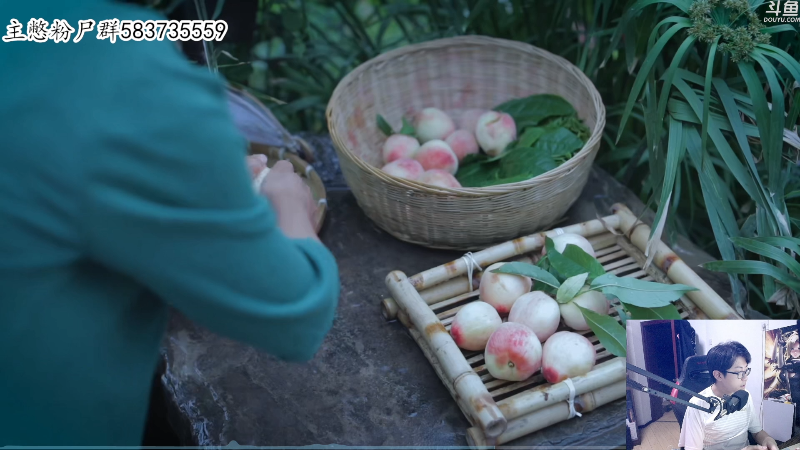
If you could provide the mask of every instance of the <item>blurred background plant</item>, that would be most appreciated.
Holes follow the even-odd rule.
[[[206,50],[214,56],[207,62],[233,85],[260,97],[290,131],[326,132],[325,107],[338,82],[358,65],[384,52],[409,44],[445,37],[476,34],[526,42],[566,58],[585,72],[601,93],[607,109],[607,124],[597,163],[631,189],[657,213],[653,236],[673,244],[679,232],[722,261],[706,267],[727,272],[747,288],[735,298],[736,307],[751,317],[754,311],[775,318],[797,317],[800,269],[795,257],[800,251],[800,186],[797,125],[800,103],[797,24],[764,27],[762,20],[770,3],[762,0],[324,0],[257,0],[252,40],[241,43],[223,43]],[[183,1],[193,2],[202,18],[212,18],[237,4],[223,0],[145,0],[153,7],[167,12]]]

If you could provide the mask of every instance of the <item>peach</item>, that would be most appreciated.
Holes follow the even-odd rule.
[[[432,140],[423,144],[415,154],[414,159],[420,162],[422,166],[425,170],[438,169],[446,171],[453,175],[457,172],[459,160],[453,151],[447,143],[441,140]]]
[[[542,374],[549,383],[557,383],[569,378],[580,376],[589,373],[596,363],[596,352],[591,342],[585,337],[577,333],[566,331],[561,331],[554,334],[544,343],[542,351]]]
[[[461,163],[466,156],[470,154],[478,153],[479,147],[477,142],[472,132],[470,132],[464,129],[460,129],[455,131],[446,138],[445,141],[451,148]]]
[[[516,139],[516,125],[513,118],[509,114],[492,111],[488,111],[480,116],[476,125],[475,134],[480,147],[490,156],[496,156],[503,152],[508,145]]]
[[[452,119],[442,110],[435,108],[425,108],[415,115],[413,124],[419,141],[423,143],[434,140],[443,140],[455,130],[455,125]]]
[[[476,126],[481,115],[488,111],[484,109],[480,109],[474,108],[473,109],[469,109],[463,112],[459,120],[459,128],[466,130],[474,134],[476,129]]]
[[[384,162],[389,163],[402,158],[413,158],[415,152],[419,149],[420,145],[419,141],[415,138],[411,136],[400,134],[394,134],[387,139],[382,147]]]
[[[492,334],[503,322],[496,310],[490,305],[484,302],[478,301],[474,301],[462,307],[456,314],[451,326],[450,333],[455,343],[462,349],[475,351],[484,350],[489,339]]]
[[[430,185],[449,188],[460,188],[462,187],[458,180],[453,175],[446,171],[438,169],[432,169],[424,172],[417,181]]]
[[[481,278],[479,290],[480,300],[490,304],[503,316],[509,313],[515,301],[524,294],[529,293],[532,286],[532,282],[531,278],[519,275],[512,274],[494,273],[492,271],[503,266],[506,262],[502,262],[493,264],[486,268]]]
[[[577,306],[594,311],[599,314],[607,315],[609,311],[609,302],[603,293],[589,289],[585,286],[576,297],[568,303],[559,305],[561,316],[564,320],[565,325],[574,330],[588,330],[590,327],[586,322],[585,318]]]
[[[387,164],[382,167],[383,171],[390,175],[411,180],[417,180],[424,172],[422,165],[416,160],[408,158],[401,158]]]
[[[566,233],[551,238],[553,241],[554,247],[559,253],[563,253],[569,243],[579,247],[591,256],[595,257],[595,252],[590,242],[584,237],[580,235],[572,233]],[[542,255],[546,255],[546,246],[543,248]]]
[[[556,301],[544,292],[540,291],[533,291],[519,297],[514,303],[509,313],[508,321],[522,324],[533,330],[541,342],[545,342],[557,330],[561,317],[559,305]]]
[[[486,368],[491,375],[497,379],[512,381],[522,381],[530,377],[540,369],[542,364],[542,345],[534,332],[524,325],[511,322],[506,322],[499,326],[489,339],[486,346],[484,355]]]

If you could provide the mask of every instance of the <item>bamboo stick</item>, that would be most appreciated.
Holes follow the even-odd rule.
[[[568,419],[569,415],[569,407],[567,401],[559,403],[540,409],[522,417],[509,421],[507,430],[495,439],[496,445],[501,445]],[[625,396],[626,385],[625,380],[621,380],[575,397],[575,409],[581,413],[586,413]],[[487,447],[486,437],[477,426],[467,429],[467,437],[470,447]]]
[[[697,291],[691,291],[686,294],[711,320],[742,319],[725,300],[720,297],[714,290],[667,246],[659,240],[656,244],[653,262],[675,283],[683,284],[697,288]],[[612,206],[612,210],[619,219],[620,227],[630,240],[641,252],[645,251],[650,232],[650,227],[637,219],[625,205],[618,203]]]
[[[553,237],[559,234],[558,230],[568,233],[579,234],[587,238],[607,231],[606,224],[612,228],[619,228],[619,215],[610,215],[601,220],[597,219],[519,238],[496,245],[472,254],[476,262],[482,267],[486,267],[490,264],[541,249],[545,241],[545,236]],[[453,277],[466,273],[467,264],[463,257],[440,266],[424,271],[409,278],[411,285],[419,291],[435,285]]]
[[[449,334],[403,273],[399,271],[393,271],[386,278],[386,284],[394,299],[398,300],[398,305],[407,315],[409,320],[415,329],[421,332],[421,337],[432,351],[442,368],[446,379],[452,384],[457,399],[461,398],[470,418],[479,425],[485,435],[492,439],[505,431],[507,422],[478,375],[474,372]]]
[[[563,382],[555,384],[546,384],[537,388],[520,393],[498,402],[498,406],[507,420],[512,420],[526,415],[553,404],[569,400],[569,387]],[[626,373],[625,358],[618,357],[598,365],[590,372],[584,376],[576,377],[572,379],[576,394],[583,394],[617,381],[625,379]]]

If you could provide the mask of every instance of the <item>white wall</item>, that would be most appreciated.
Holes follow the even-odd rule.
[[[633,365],[645,369],[645,364],[640,321],[629,320],[626,325],[627,343],[627,362]],[[632,394],[637,425],[642,426],[652,420],[649,395],[643,392],[633,389]],[[634,372],[628,372],[628,376],[634,381],[646,386],[648,383],[647,378]]]

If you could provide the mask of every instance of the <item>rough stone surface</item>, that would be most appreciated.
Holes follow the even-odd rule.
[[[379,301],[388,295],[383,278],[395,268],[411,275],[460,257],[461,253],[428,249],[402,242],[377,228],[360,210],[350,192],[334,188],[343,181],[338,167],[322,167],[334,160],[329,140],[318,138],[309,141],[319,153],[318,162],[332,188],[329,193],[330,210],[320,236],[339,262],[342,287],[337,320],[316,357],[306,364],[288,364],[247,346],[213,334],[177,313],[173,315],[163,350],[164,367],[160,381],[166,393],[170,419],[185,445],[228,445],[232,440],[243,445],[273,446],[331,444],[358,446],[466,446],[466,429],[470,426],[424,356],[400,323],[383,320]],[[510,443],[515,446],[591,446],[595,448],[621,448],[625,443],[625,398],[578,418],[566,421]],[[605,172],[595,169],[583,194],[568,213],[568,224],[609,214],[610,204],[623,201],[637,214],[643,209],[640,201]],[[711,259],[686,240],[679,241],[675,250],[693,266]],[[709,272],[697,271],[725,298],[730,297],[726,278]]]

